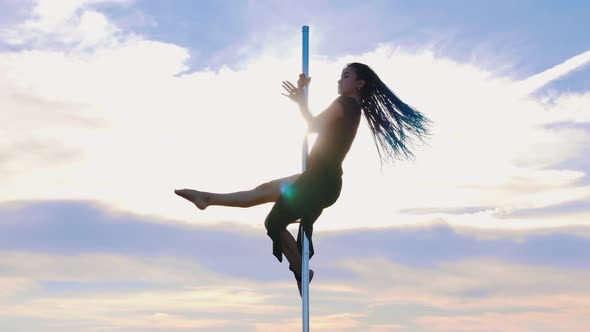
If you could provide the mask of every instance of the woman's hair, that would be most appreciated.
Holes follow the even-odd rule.
[[[410,149],[419,140],[424,143],[424,137],[430,135],[428,128],[432,122],[421,113],[398,98],[386,85],[368,65],[354,62],[347,65],[347,67],[353,68],[357,75],[357,80],[364,80],[366,84],[360,89],[361,105],[366,119],[372,132],[374,141],[382,163],[386,160],[380,151],[386,152],[387,156],[396,159],[414,159],[414,155]]]

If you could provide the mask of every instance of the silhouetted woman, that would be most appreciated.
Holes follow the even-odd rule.
[[[399,99],[380,79],[369,66],[359,63],[350,63],[343,69],[338,85],[339,96],[327,109],[316,116],[311,115],[302,90],[311,81],[304,74],[300,75],[297,87],[287,81],[283,81],[283,87],[289,94],[283,94],[298,104],[301,112],[307,123],[309,132],[318,134],[316,141],[307,159],[306,168],[304,172],[264,183],[251,190],[224,194],[205,192],[188,189],[176,190],[175,193],[194,203],[201,211],[210,205],[241,207],[249,207],[271,202],[275,202],[265,221],[267,233],[273,242],[273,254],[282,262],[282,253],[287,257],[301,293],[301,245],[286,228],[289,224],[301,219],[301,225],[310,241],[310,257],[314,254],[311,239],[313,224],[325,208],[335,203],[341,193],[343,172],[341,166],[354,140],[363,113],[372,133],[382,163],[385,159],[382,153],[395,159],[413,159],[415,155],[409,150],[417,140],[422,141],[429,133],[430,120],[413,108]],[[310,282],[314,272],[310,270]]]

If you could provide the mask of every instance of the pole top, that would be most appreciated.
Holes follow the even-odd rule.
[[[302,27],[302,31],[304,32],[308,32],[309,30],[309,26],[305,26],[307,25],[303,26]]]

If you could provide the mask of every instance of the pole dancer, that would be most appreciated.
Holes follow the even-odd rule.
[[[304,73],[300,74],[296,86],[289,81],[283,81],[282,86],[287,93],[281,93],[297,104],[302,116],[307,123],[309,133],[317,133],[318,135],[306,161],[305,170],[300,173],[262,183],[253,189],[229,193],[217,193],[186,189],[176,189],[175,193],[193,203],[198,209],[203,210],[212,205],[245,208],[267,203],[275,203],[264,222],[267,232],[273,243],[273,254],[281,263],[284,253],[289,263],[289,269],[293,272],[301,296],[302,259],[301,254],[302,245],[300,233],[296,240],[286,227],[301,218],[299,233],[303,230],[309,241],[309,258],[314,254],[312,239],[313,225],[324,209],[334,204],[340,195],[342,187],[342,164],[355,138],[363,114],[372,134],[381,162],[386,162],[391,159],[415,159],[411,149],[418,140],[423,141],[426,136],[430,135],[429,128],[431,121],[423,114],[404,102],[394,94],[370,67],[357,61],[344,66],[337,84],[339,96],[323,111],[315,116],[310,112],[303,89],[309,85],[312,78]],[[314,272],[309,269],[309,283],[313,278]]]

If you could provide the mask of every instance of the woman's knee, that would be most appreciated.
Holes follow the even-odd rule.
[[[273,218],[269,215],[266,219],[264,224],[267,231],[267,234],[273,238],[278,238],[278,237],[280,233],[283,228],[287,228],[284,226],[277,219]]]
[[[285,229],[290,222],[296,218],[288,208],[287,209],[286,203],[283,199],[279,199],[273,206],[273,207],[267,216],[264,223],[265,227],[269,233],[278,234],[281,229]]]
[[[269,224],[269,220],[268,216],[265,220],[264,225],[267,230],[269,230],[270,222]]]
[[[265,189],[269,187],[270,185],[270,180],[269,182],[265,182],[261,184],[254,188],[257,189]]]

